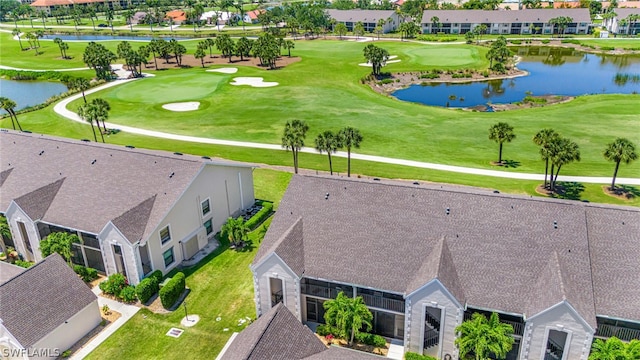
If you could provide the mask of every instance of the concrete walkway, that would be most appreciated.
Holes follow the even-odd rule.
[[[92,351],[96,348],[123,325],[140,310],[140,308],[132,305],[125,304],[100,296],[101,292],[97,285],[92,290],[98,297],[98,303],[101,310],[104,305],[108,305],[111,310],[119,312],[122,316],[101,332],[89,342],[79,351],[69,358],[72,360],[80,360],[87,356]]]
[[[452,172],[465,174],[524,180],[532,180],[541,181],[545,178],[543,174],[539,174],[512,172],[456,166],[385,157],[380,156],[351,153],[351,159],[360,160],[419,168]],[[107,127],[116,128],[125,132],[159,138],[189,142],[217,145],[285,151],[280,145],[215,139],[167,133],[109,123],[105,123]],[[65,118],[89,125],[75,113],[65,108],[69,103],[81,97],[83,94],[76,94],[61,101],[54,106],[54,111]],[[557,180],[586,183],[608,184],[612,177],[562,176]],[[138,79],[129,79],[127,80],[117,80],[89,90],[85,94],[95,93],[104,89]],[[618,178],[616,183],[630,185],[640,185],[640,178]],[[317,154],[316,150],[312,148],[303,148],[301,152]],[[339,151],[333,156],[347,158],[347,152]]]
[[[387,358],[401,360],[404,358],[404,346],[402,341],[400,340],[395,339],[393,340],[392,340],[389,346],[388,355],[387,353]]]

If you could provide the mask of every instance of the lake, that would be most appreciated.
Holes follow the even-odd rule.
[[[545,95],[559,95],[576,96],[588,94],[640,93],[640,57],[635,56],[587,54],[564,48],[540,47],[520,47],[512,50],[522,58],[517,68],[528,71],[530,75],[516,78],[467,83],[428,83],[428,85],[412,85],[408,88],[395,91],[392,95],[401,100],[421,103],[434,106],[469,107],[494,103],[510,103],[520,101],[529,94],[536,96]]]
[[[52,40],[56,38],[66,41],[133,41],[149,41],[153,39],[160,39],[169,40],[173,38],[180,41],[183,40],[190,40],[190,38],[172,37],[168,37],[134,36],[123,36],[101,35],[76,35],[54,34],[52,35],[45,35],[41,38],[47,40]]]
[[[50,97],[63,93],[67,91],[67,87],[63,84],[59,82],[35,81],[17,81],[4,79],[0,79],[0,96],[9,98],[16,102],[17,106],[15,110],[44,103]],[[0,110],[1,113],[7,113],[3,110]]]

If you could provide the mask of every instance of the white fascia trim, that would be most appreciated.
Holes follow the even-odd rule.
[[[586,321],[568,301],[564,300],[534,315],[530,317],[526,320],[528,322],[538,317],[539,316],[563,305],[566,305],[571,311],[580,321],[587,329],[591,331],[592,335],[595,333],[595,329],[589,324]]]
[[[465,309],[465,308],[450,292],[440,281],[438,278],[434,278],[419,288],[415,290],[406,296],[405,295],[405,299],[409,298],[409,297],[431,285],[432,283],[436,283],[443,289],[445,294],[456,304],[459,309]]]

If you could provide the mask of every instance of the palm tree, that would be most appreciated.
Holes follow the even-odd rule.
[[[551,192],[555,191],[556,184],[559,173],[563,165],[567,164],[574,161],[580,161],[580,155],[579,146],[573,141],[569,139],[560,137],[553,141],[550,147],[550,159],[552,163],[551,172],[550,188]],[[554,167],[556,167],[555,176],[554,173]]]
[[[298,157],[300,149],[304,146],[304,140],[307,132],[309,128],[307,124],[303,121],[296,119],[286,123],[283,134],[282,141],[282,147],[288,150],[291,150],[293,155],[294,171],[297,175],[298,171]]]
[[[14,101],[8,98],[4,97],[0,97],[0,108],[1,108],[7,112],[10,116],[12,123],[13,128],[15,131],[15,125],[17,124],[20,131],[22,131],[22,127],[18,121],[17,116],[14,110],[17,105]]]
[[[346,127],[339,131],[338,136],[341,147],[346,147],[348,155],[348,177],[350,177],[350,168],[351,170],[350,161],[351,148],[359,148],[360,144],[363,140],[363,137],[358,129],[351,127]]]
[[[502,164],[502,157],[503,143],[510,142],[515,138],[514,129],[507,123],[500,122],[490,127],[489,132],[489,139],[499,144],[499,157],[498,164]]]
[[[638,158],[638,154],[635,150],[635,146],[632,142],[625,138],[617,138],[614,142],[608,144],[603,154],[608,161],[612,161],[616,163],[610,190],[613,191],[615,190],[615,182],[617,175],[620,163],[623,162],[627,165]]]
[[[11,239],[11,233],[10,228],[8,224],[6,216],[0,215],[0,243],[6,245],[5,240],[6,239]],[[6,249],[2,250],[0,250],[1,251],[6,251]]]
[[[588,359],[591,360],[609,360],[628,359],[632,359],[624,356],[625,344],[615,336],[605,340],[599,339],[595,339],[592,345],[591,352]]]
[[[72,255],[73,257],[72,246],[73,243],[80,243],[80,240],[77,235],[63,232],[53,232],[40,242],[40,247],[43,257],[46,257],[55,252],[61,255],[70,266],[72,266]]]
[[[243,217],[239,217],[236,219],[229,217],[226,223],[222,226],[221,231],[227,234],[228,239],[231,245],[237,246],[248,239],[248,234],[250,230],[244,221]]]
[[[47,12],[44,10],[39,10],[38,13],[40,17],[42,20],[43,25],[43,29],[46,29],[46,23],[45,23],[47,16]]]
[[[99,125],[99,121],[107,116],[106,111],[104,108],[92,102],[87,104],[83,104],[78,110],[78,115],[87,122],[91,125],[95,141],[97,142],[97,137],[95,132],[95,128],[93,124],[95,122],[98,126],[99,131],[104,144],[104,137]]]
[[[130,31],[133,32],[133,18],[135,15],[135,13],[133,9],[129,9],[125,11],[123,15],[124,17],[126,22],[129,23],[130,27]]]
[[[326,301],[323,305],[325,309],[325,319],[328,324],[334,327],[338,330],[339,336],[345,338],[349,335],[349,344],[352,344],[355,338],[361,329],[370,330],[372,325],[373,316],[361,296],[355,298],[347,297],[344,292],[340,292],[335,299]]]
[[[485,315],[478,313],[473,313],[471,320],[467,320],[460,325],[456,327],[455,332],[461,334],[454,342],[459,348],[460,358],[464,358],[468,355],[473,355],[476,360],[487,359],[491,353],[498,359],[505,359],[507,354],[511,349],[515,339],[511,335],[514,329],[511,325],[500,322],[498,314],[493,312],[488,320]]]
[[[107,101],[101,98],[96,98],[92,100],[91,99],[91,104],[95,105],[98,109],[98,113],[100,114],[100,118],[98,120],[102,121],[102,127],[106,133],[107,129],[105,123],[106,119],[108,119],[108,112],[111,110],[110,105]],[[98,126],[99,128],[99,123]]]
[[[85,78],[77,78],[71,83],[71,87],[81,91],[85,105],[87,102],[85,95],[85,91],[89,89],[91,85],[90,84],[89,80]]]
[[[547,185],[547,180],[549,165],[549,145],[554,139],[559,137],[559,134],[555,132],[555,130],[547,128],[539,131],[533,138],[533,142],[537,145],[541,147],[540,152],[543,160],[545,160],[545,174],[543,186],[545,189]]]
[[[20,38],[21,33],[19,29],[17,28],[16,28],[12,30],[12,35],[18,39],[21,50],[25,50],[24,49],[21,42],[21,36]]]
[[[331,154],[336,152],[341,145],[340,144],[339,137],[331,131],[326,131],[323,133],[319,134],[315,141],[315,146],[316,150],[320,153],[327,152],[329,163],[330,170],[330,174],[333,175],[332,168],[332,163]]]

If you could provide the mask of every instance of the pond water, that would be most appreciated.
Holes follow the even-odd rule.
[[[421,103],[434,106],[469,107],[494,103],[510,103],[520,101],[529,94],[536,96],[545,95],[560,95],[575,96],[589,94],[640,93],[640,57],[589,54],[577,52],[572,49],[544,47],[522,47],[513,49],[521,58],[518,68],[529,72],[528,76],[506,79],[467,83],[429,83],[425,85],[413,85],[405,89],[395,91],[392,95],[401,100]]]
[[[17,81],[4,79],[0,79],[0,96],[12,99],[17,105],[16,110],[43,103],[52,96],[67,92],[67,87],[59,82],[35,81]],[[7,113],[3,110],[0,110],[0,113]]]
[[[41,38],[47,40],[52,40],[56,38],[66,41],[106,41],[110,40],[121,41],[149,41],[155,38],[160,39],[169,40],[172,38],[176,38],[176,40],[188,40],[191,38],[171,37],[162,37],[140,36],[122,36],[100,35],[76,35],[54,34],[52,35],[45,35]]]

